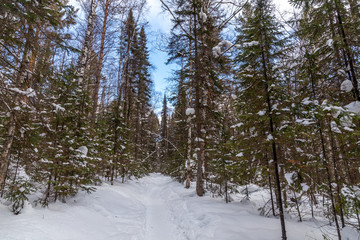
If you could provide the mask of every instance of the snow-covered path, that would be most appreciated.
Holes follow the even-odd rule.
[[[65,204],[59,203],[52,204],[46,209],[38,207],[26,206],[22,214],[15,216],[4,206],[0,204],[0,240],[6,240],[155,240],[275,240],[280,239],[280,225],[278,219],[259,216],[253,205],[236,202],[227,205],[220,199],[214,199],[208,196],[200,198],[196,196],[195,189],[186,189],[180,184],[163,175],[157,173],[125,184],[116,184],[112,186],[104,184],[94,193],[89,195],[82,192]],[[287,220],[288,239],[294,240],[317,239],[322,239],[321,233],[312,222],[299,223],[294,220]]]
[[[145,203],[146,209],[146,224],[145,239],[151,240],[154,239],[158,240],[165,239],[163,240],[169,239],[180,240],[184,239],[181,234],[177,231],[176,224],[170,219],[171,213],[167,207],[163,192],[164,186],[169,183],[169,179],[161,177],[152,177],[154,178],[149,178],[145,185],[146,187],[145,193],[146,199]]]

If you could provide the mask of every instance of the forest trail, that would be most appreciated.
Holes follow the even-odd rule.
[[[207,194],[203,197],[198,197],[193,185],[190,189],[185,189],[183,185],[162,174],[154,173],[137,180],[131,180],[124,184],[116,183],[112,186],[105,183],[90,195],[82,192],[65,203],[50,204],[48,209],[28,204],[20,215],[14,216],[4,205],[0,205],[0,240],[7,240],[261,240],[280,240],[280,227],[279,220],[275,218],[268,218],[260,216],[253,203],[240,203],[238,200],[226,205],[221,198],[212,198]],[[295,220],[288,219],[287,228],[289,239],[294,240],[321,239],[321,233],[313,222],[299,223]],[[252,201],[263,200],[263,193],[259,192],[257,196],[253,195]]]
[[[169,179],[164,177],[160,175],[152,175],[152,177],[147,179],[144,183],[144,195],[145,199],[144,203],[146,210],[146,223],[145,240],[165,240],[174,239],[181,240],[186,238],[182,236],[179,232],[175,223],[171,219],[171,212],[167,205],[166,196],[166,191],[163,191],[169,183]]]

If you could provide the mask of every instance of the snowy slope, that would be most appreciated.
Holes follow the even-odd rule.
[[[114,240],[216,240],[265,240],[280,239],[280,224],[278,219],[259,216],[258,212],[249,204],[235,203],[225,204],[221,199],[214,199],[207,196],[201,198],[197,197],[194,189],[186,189],[180,184],[173,181],[168,177],[158,174],[153,174],[144,178],[124,184],[118,184],[114,186],[104,184],[94,193],[90,195],[82,193],[65,204],[61,203],[51,204],[48,209],[27,206],[21,214],[17,216],[13,215],[5,206],[0,205],[0,240],[7,240]],[[301,223],[290,220],[287,224],[288,239],[294,240],[317,239],[323,239],[320,232],[312,222]]]

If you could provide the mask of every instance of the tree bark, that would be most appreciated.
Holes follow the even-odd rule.
[[[93,36],[93,32],[95,24],[95,13],[97,0],[91,0],[90,10],[88,18],[87,28],[80,58],[79,62],[78,81],[78,85],[80,89],[81,90],[83,86],[83,83],[85,75],[85,71],[87,63],[90,57],[90,53],[91,43]]]
[[[278,199],[278,203],[280,219],[281,224],[282,236],[282,240],[286,240],[287,238],[286,233],[286,229],[284,215],[283,204],[281,190],[278,161],[277,153],[275,135],[274,137],[275,130],[273,121],[272,108],[272,104],[271,104],[269,88],[268,84],[270,79],[269,80],[268,71],[267,60],[265,56],[265,49],[263,49],[264,46],[262,42],[263,40],[261,36],[260,40],[262,45],[261,53],[262,55],[263,75],[265,82],[264,86],[266,95],[266,101],[268,113],[269,121],[270,132],[273,138],[271,141],[273,159],[274,163],[275,176],[276,188]]]
[[[95,84],[92,98],[93,102],[92,117],[92,122],[95,123],[96,117],[96,113],[98,105],[98,94],[100,86],[101,77],[101,73],[103,64],[104,52],[105,39],[106,35],[107,23],[108,14],[109,10],[110,0],[106,0],[105,5],[104,15],[102,31],[100,48],[98,68],[97,69],[95,77]]]
[[[6,139],[3,145],[3,150],[0,157],[0,190],[3,191],[4,189],[7,172],[8,168],[10,164],[9,154],[11,149],[15,133],[16,126],[14,113],[10,113],[9,125],[8,127]]]

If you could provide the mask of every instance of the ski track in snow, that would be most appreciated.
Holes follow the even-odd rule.
[[[157,174],[152,175],[124,184],[116,183],[113,187],[105,183],[93,194],[80,193],[74,198],[69,200],[66,204],[60,203],[50,204],[49,208],[34,207],[27,205],[22,214],[15,216],[5,206],[0,204],[0,240],[276,240],[280,239],[280,221],[275,218],[266,218],[259,215],[252,205],[236,202],[225,204],[222,199],[214,199],[207,196],[198,198],[194,188],[186,189],[180,184],[163,175]],[[290,219],[287,223],[288,240],[322,239],[321,233],[313,222],[300,223]]]

